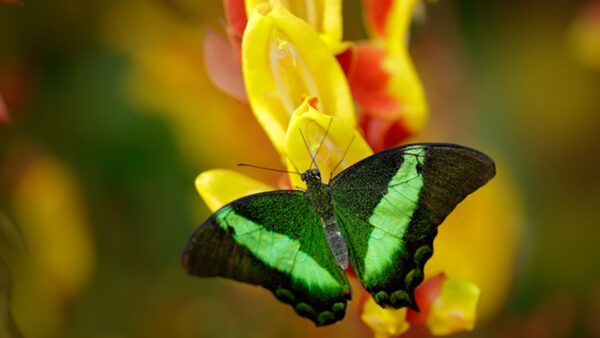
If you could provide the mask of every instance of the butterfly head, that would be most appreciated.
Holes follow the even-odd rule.
[[[321,178],[320,173],[318,169],[310,169],[301,174],[301,179],[308,184],[308,183],[312,183],[314,182],[319,183],[321,182]]]

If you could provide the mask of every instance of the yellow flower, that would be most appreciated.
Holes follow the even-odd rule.
[[[313,28],[309,24],[293,15],[278,1],[272,5],[265,3],[256,6],[249,18],[242,42],[242,66],[249,103],[257,119],[280,154],[285,155],[285,135],[293,113],[306,97],[317,97],[316,109],[327,115],[335,116],[352,128],[356,126],[352,97],[343,72],[334,56]]]

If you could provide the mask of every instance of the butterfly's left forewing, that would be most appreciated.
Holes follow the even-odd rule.
[[[353,267],[362,284],[380,305],[398,308],[406,306],[417,309],[414,299],[414,290],[423,279],[424,264],[433,254],[432,245],[438,226],[460,201],[485,183],[495,175],[494,163],[488,156],[469,148],[444,144],[416,144],[390,149],[376,154],[350,167],[334,178],[330,184],[334,214],[346,239]]]
[[[345,314],[347,300],[350,298],[350,287],[342,270],[338,269],[323,232],[321,221],[301,191],[274,191],[249,196],[235,201],[219,210],[197,229],[189,241],[184,251],[182,262],[188,274],[198,276],[220,276],[262,286],[272,291],[279,300],[292,306],[297,313],[312,320],[318,325],[326,325],[342,319]]]

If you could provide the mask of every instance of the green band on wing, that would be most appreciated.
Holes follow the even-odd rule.
[[[217,223],[224,229],[233,228],[235,241],[246,248],[266,265],[286,274],[290,274],[295,283],[299,283],[316,292],[340,288],[340,283],[333,278],[329,272],[318,264],[311,256],[300,250],[300,242],[279,233],[269,231],[259,224],[235,213],[232,207],[228,206],[219,211],[216,215]]]
[[[425,151],[423,147],[416,147],[409,150],[404,154],[402,165],[389,183],[387,192],[375,208],[368,222],[375,227],[370,235],[367,252],[365,259],[365,276],[367,280],[377,280],[385,277],[386,269],[393,263],[396,252],[404,250],[402,238],[412,218],[413,213],[416,209],[420,191],[423,185],[423,178],[417,171],[417,166],[423,163]]]

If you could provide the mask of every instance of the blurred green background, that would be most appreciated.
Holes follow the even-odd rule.
[[[178,261],[187,237],[210,213],[193,188],[195,176],[205,169],[234,168],[238,161],[277,168],[280,160],[247,107],[220,92],[209,81],[202,62],[202,35],[206,28],[224,32],[222,1],[160,0],[25,1],[20,5],[0,5],[0,92],[10,113],[10,124],[0,124],[0,208],[4,230],[18,225],[26,246],[3,234],[0,253],[12,281],[9,307],[20,331],[30,337],[285,337],[329,336],[369,337],[373,334],[360,323],[354,304],[346,320],[332,328],[318,330],[262,289],[219,279],[201,280],[187,277]],[[600,178],[600,70],[580,61],[572,29],[586,1],[466,1],[446,0],[427,4],[425,12],[414,25],[410,50],[431,105],[431,121],[417,140],[453,142],[492,148],[497,160],[510,170],[519,192],[518,203],[524,212],[524,240],[518,251],[509,292],[499,312],[464,337],[514,336],[543,337],[600,336]],[[344,39],[353,41],[366,38],[358,0],[344,1]],[[247,171],[249,175],[275,184],[278,177],[268,172]]]

